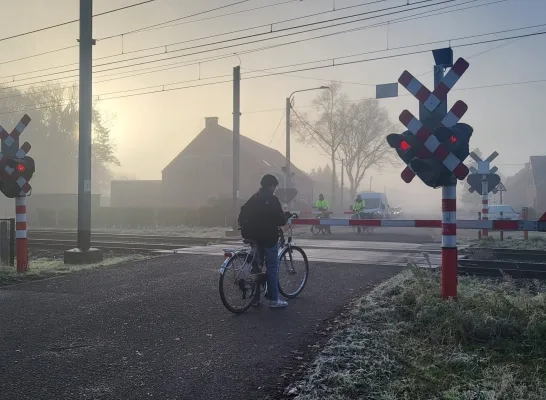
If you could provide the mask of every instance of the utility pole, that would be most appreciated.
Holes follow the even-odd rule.
[[[290,179],[291,169],[290,167],[291,163],[290,158],[291,160],[290,153],[290,130],[291,108],[291,103],[290,96],[286,98],[286,112],[285,110],[286,118],[286,155],[285,178],[285,187],[286,189],[290,187]]]
[[[65,263],[83,263],[103,260],[101,250],[91,248],[91,165],[92,143],[92,119],[93,115],[92,94],[92,49],[95,42],[93,38],[92,22],[93,0],[80,0],[80,24],[79,53],[79,142],[78,175],[78,216],[77,249],[65,252]]]
[[[233,231],[236,232],[238,227],[237,218],[238,220],[238,204],[240,185],[240,140],[240,66],[238,66],[233,68],[233,225]]]
[[[91,157],[92,101],[92,48],[93,44],[92,31],[92,0],[80,0],[80,59],[79,112],[79,171],[78,194],[78,248],[82,251],[87,251],[90,247],[91,197]]]

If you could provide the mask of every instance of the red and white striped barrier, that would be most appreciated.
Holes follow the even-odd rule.
[[[442,220],[411,220],[389,219],[329,219],[307,218],[300,218],[289,221],[293,225],[309,225],[346,226],[360,226],[383,227],[416,228],[443,228]],[[457,220],[455,226],[458,229],[476,229],[481,230],[486,229],[490,230],[519,231],[538,231],[537,221],[515,220]]]

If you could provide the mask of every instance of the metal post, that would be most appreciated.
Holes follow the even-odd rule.
[[[442,244],[441,257],[442,261],[441,276],[441,289],[443,298],[453,298],[457,297],[457,276],[458,262],[456,236],[456,189],[457,181],[454,176],[451,185],[442,187]],[[444,77],[444,65],[434,65],[434,87],[437,87]],[[442,116],[447,114],[447,101],[442,101],[437,109],[437,114]],[[420,113],[426,113],[426,109],[420,106]]]
[[[500,240],[503,241],[504,235],[503,236],[503,232],[501,229],[500,234]],[[503,216],[503,211],[501,211],[500,214],[500,218],[501,220],[504,219]]]
[[[2,265],[6,265],[9,261],[10,246],[9,223],[10,222],[6,220],[2,220],[0,223],[0,261]]]
[[[15,197],[16,205],[16,244],[17,272],[22,273],[28,271],[28,241],[27,236],[26,213],[27,196]]]
[[[236,231],[238,227],[237,221],[238,215],[238,202],[240,186],[239,179],[240,181],[240,114],[240,66],[238,66],[233,68],[233,230]]]
[[[456,237],[456,185],[451,186],[446,186],[442,187],[442,248],[441,252],[442,266],[441,274],[442,284],[442,298],[453,298],[457,296],[457,273],[458,263]]]
[[[488,186],[487,175],[482,175],[482,220],[488,220]],[[483,229],[482,233],[482,237],[486,238],[487,236],[488,238],[488,231],[487,229]]]
[[[79,162],[78,197],[78,228],[77,243],[80,251],[86,251],[90,249],[91,235],[90,225],[91,221],[91,153],[92,121],[92,47],[94,43],[92,36],[92,0],[80,0],[80,35],[79,46],[80,52],[79,67]]]
[[[478,230],[478,239],[481,239],[482,238],[481,231],[482,230]],[[478,212],[478,221],[482,220],[481,219],[481,212]]]
[[[501,191],[503,190],[499,191],[500,195],[500,205],[503,205],[503,191]]]
[[[523,220],[527,220],[528,218],[528,207],[524,207],[523,206],[521,215]],[[528,240],[528,231],[524,231],[524,240]]]
[[[341,206],[341,210],[344,210],[344,173],[345,163],[344,159],[342,159],[341,164],[341,189],[340,198]]]
[[[290,188],[290,173],[291,173],[290,169],[291,164],[290,147],[290,127],[291,111],[291,107],[290,96],[286,100],[286,113],[285,111],[286,117],[286,156],[285,179],[285,188]]]

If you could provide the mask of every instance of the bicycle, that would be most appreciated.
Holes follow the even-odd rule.
[[[317,235],[320,233],[323,235],[331,235],[331,230],[330,226],[320,225],[312,225],[310,230],[313,235]],[[318,219],[324,218],[328,219],[333,212],[331,211],[323,210],[325,211],[321,211],[321,213],[318,217]]]
[[[358,235],[363,235],[364,231],[371,235],[374,231],[374,227],[370,226],[352,226],[354,233]],[[360,212],[362,213],[354,213],[351,219],[371,219],[373,218],[372,214]]]
[[[223,249],[225,258],[220,270],[219,289],[221,301],[228,310],[237,314],[244,313],[252,304],[258,289],[264,298],[268,298],[266,274],[264,270],[264,264],[259,261],[256,245],[253,241],[244,239],[245,246],[237,249]],[[303,249],[292,244],[292,226],[288,224],[290,232],[285,240],[283,229],[279,228],[279,250],[277,254],[279,265],[279,291],[282,296],[289,299],[298,296],[303,290],[308,280],[309,268],[307,256]],[[293,291],[288,284],[283,282],[285,277],[294,277],[299,274],[303,275]],[[228,300],[227,289],[233,288],[235,292],[234,301]],[[296,262],[296,255],[300,256],[303,266]],[[233,304],[237,300],[242,301],[240,306]],[[230,279],[230,272],[235,275]],[[242,263],[238,267],[236,263]],[[293,217],[298,217],[294,213]]]

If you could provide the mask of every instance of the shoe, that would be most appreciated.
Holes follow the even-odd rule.
[[[279,299],[275,301],[269,301],[269,307],[272,308],[283,308],[288,306],[288,304],[286,301]]]

